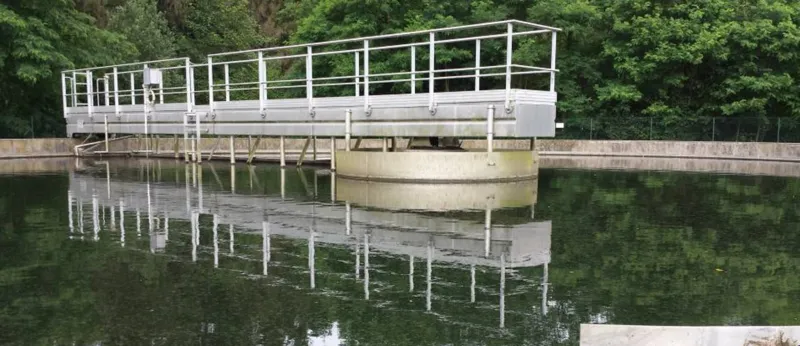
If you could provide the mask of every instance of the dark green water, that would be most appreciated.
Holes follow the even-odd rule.
[[[800,179],[681,173],[560,170],[541,170],[535,205],[492,210],[492,232],[516,234],[508,244],[498,241],[487,256],[481,251],[485,214],[484,210],[388,212],[366,206],[353,205],[353,234],[347,236],[343,202],[331,203],[331,178],[311,170],[286,170],[284,192],[281,197],[280,169],[272,166],[237,167],[235,193],[231,193],[229,166],[205,164],[201,179],[204,207],[199,211],[197,245],[190,216],[199,206],[200,186],[195,187],[182,163],[110,162],[108,178],[104,164],[84,162],[76,169],[0,176],[0,344],[23,345],[151,344],[264,345],[500,345],[578,345],[580,323],[667,325],[800,325]],[[364,258],[365,244],[357,234],[369,234],[369,255]],[[260,227],[262,218],[271,222],[269,238]],[[215,213],[220,214],[218,232],[213,232]],[[124,200],[124,222],[120,215],[118,200]],[[434,252],[428,270],[427,251]],[[464,226],[466,234],[452,230]],[[231,223],[235,240],[229,240]]]

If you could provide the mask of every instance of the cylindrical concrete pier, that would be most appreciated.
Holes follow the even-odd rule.
[[[535,178],[538,174],[538,153],[529,151],[497,151],[491,152],[479,151],[414,150],[398,152],[389,152],[360,150],[358,151],[338,151],[335,158],[338,176],[345,178],[384,181],[415,182],[474,182],[515,181]]]

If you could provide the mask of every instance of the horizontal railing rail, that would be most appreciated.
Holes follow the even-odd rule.
[[[365,112],[371,108],[370,95],[376,93],[378,85],[399,84],[403,87],[381,87],[382,92],[416,94],[423,92],[428,94],[430,111],[434,112],[436,91],[444,91],[447,81],[459,79],[474,80],[474,91],[505,89],[506,110],[510,107],[513,76],[549,74],[549,87],[544,91],[555,92],[557,28],[516,20],[501,21],[389,34],[211,54],[201,64],[184,57],[68,70],[62,71],[62,99],[65,117],[75,114],[88,114],[91,118],[99,107],[113,106],[116,116],[122,115],[122,106],[141,105],[143,114],[155,112],[148,104],[185,104],[187,113],[192,113],[197,105],[206,105],[209,113],[216,112],[216,103],[240,100],[259,101],[259,112],[265,115],[271,98],[305,98],[308,103],[308,113],[314,115],[314,98],[329,96],[360,96]],[[514,38],[550,34],[550,64],[536,66],[514,62]],[[452,48],[449,44],[472,54],[472,61],[463,57],[458,61],[469,66],[454,66],[436,61],[437,54]],[[161,84],[146,86],[142,84],[142,72],[149,68],[158,69],[163,73]],[[481,64],[482,43],[502,39],[500,44],[493,42],[486,66]],[[394,62],[407,61],[401,71],[387,71],[386,63],[388,53]],[[484,78],[504,78],[506,83],[480,84]],[[342,72],[342,62],[352,61],[351,72]],[[319,59],[338,59],[334,68],[329,61]],[[505,45],[505,57],[496,49]],[[377,69],[370,67],[371,63],[384,64]],[[548,43],[545,39],[525,42]],[[108,116],[108,108],[102,108],[104,116]],[[315,94],[321,88],[341,88],[324,90]],[[399,39],[414,39],[404,43]],[[474,47],[464,46],[473,41]],[[487,30],[504,30],[492,33]],[[343,87],[353,87],[349,92]]]

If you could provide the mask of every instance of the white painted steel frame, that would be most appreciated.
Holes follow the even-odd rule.
[[[242,135],[249,134],[299,136],[324,135],[343,137],[347,131],[353,136],[428,136],[485,137],[490,133],[472,130],[475,125],[495,130],[494,137],[545,137],[554,133],[556,59],[556,33],[561,29],[515,20],[509,20],[445,28],[252,50],[210,54],[205,64],[193,64],[187,57],[63,71],[62,76],[62,103],[69,133],[123,133],[184,134],[186,142],[190,132],[197,141],[201,135]],[[158,92],[158,103],[151,108],[152,118],[148,124],[147,106],[131,108],[120,101],[120,97],[130,97],[129,106],[136,106],[136,98],[148,99],[145,88],[136,89],[136,75],[148,66],[166,71],[183,71],[184,86],[173,86],[160,84],[149,89]],[[551,38],[550,67],[527,66],[513,63],[513,36],[549,34]],[[475,62],[473,67],[435,69],[436,45],[465,41],[475,41]],[[411,48],[410,71],[370,74],[370,51]],[[314,77],[312,56],[353,53],[354,72],[352,76]],[[305,76],[298,79],[277,80],[267,84],[266,60],[305,59]],[[506,59],[503,65],[481,66],[481,40],[506,38]],[[512,89],[512,75],[549,74],[549,90],[541,91]],[[436,80],[474,78],[476,91],[462,99],[458,93],[437,92]],[[258,81],[230,83],[230,65],[252,63],[258,63]],[[355,97],[314,97],[314,86],[354,85]],[[208,105],[197,105],[195,85],[194,72],[195,68],[207,68],[208,84]],[[370,95],[370,83],[410,83],[410,94]],[[436,34],[488,27],[505,27],[505,33],[476,36],[437,39]],[[305,87],[305,99],[283,99],[267,102],[267,90]],[[231,91],[256,89],[259,97],[255,108],[249,100],[231,100]],[[480,78],[505,77],[505,87],[501,90],[481,90]],[[427,41],[382,46],[371,42],[414,36],[427,36]],[[416,67],[417,46],[428,46],[428,71],[418,71]],[[416,110],[422,95],[416,93],[417,81],[427,82],[426,115]],[[486,124],[490,119],[485,110],[499,101],[505,111],[495,114],[495,124]],[[363,48],[327,51],[336,44],[363,42]],[[223,65],[224,83],[215,85],[213,65]],[[353,112],[351,127],[345,130],[345,110],[363,108],[363,112]],[[475,102],[482,102],[483,115],[475,116],[468,110]],[[119,75],[129,75],[130,90],[120,89]],[[115,117],[99,126],[93,118],[96,114]],[[105,88],[93,90],[92,76],[95,72]],[[215,100],[215,87],[224,89],[224,101]],[[185,95],[183,101],[165,100],[165,95]],[[254,54],[256,58],[230,60],[226,57]],[[540,118],[544,121],[522,120],[523,126],[516,124],[520,117]],[[470,71],[472,75],[442,75],[447,73]],[[526,105],[525,115],[513,108]],[[196,124],[187,124],[184,117],[190,117]],[[289,52],[303,48],[305,52],[297,54]],[[109,80],[109,76],[113,77],[113,91]],[[79,86],[85,86],[85,92],[79,92]],[[542,127],[533,131],[529,126]],[[499,100],[497,91],[504,93]],[[490,71],[502,69],[503,73]]]

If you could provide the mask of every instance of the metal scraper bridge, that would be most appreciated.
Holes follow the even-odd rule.
[[[108,152],[108,138],[125,134],[149,137],[173,135],[177,146],[178,136],[182,135],[186,152],[203,137],[236,136],[281,137],[281,145],[286,137],[313,137],[344,138],[350,151],[350,137],[393,138],[435,137],[486,138],[491,152],[493,138],[522,138],[551,137],[555,135],[556,28],[514,20],[427,30],[207,55],[207,61],[200,63],[181,58],[62,71],[62,101],[68,136],[95,134],[105,138]],[[515,63],[514,51],[520,49],[540,51],[544,66],[533,66]],[[389,65],[405,65],[402,71],[387,71]],[[529,90],[528,85],[540,86],[542,90]],[[459,60],[465,66],[450,66]]]

